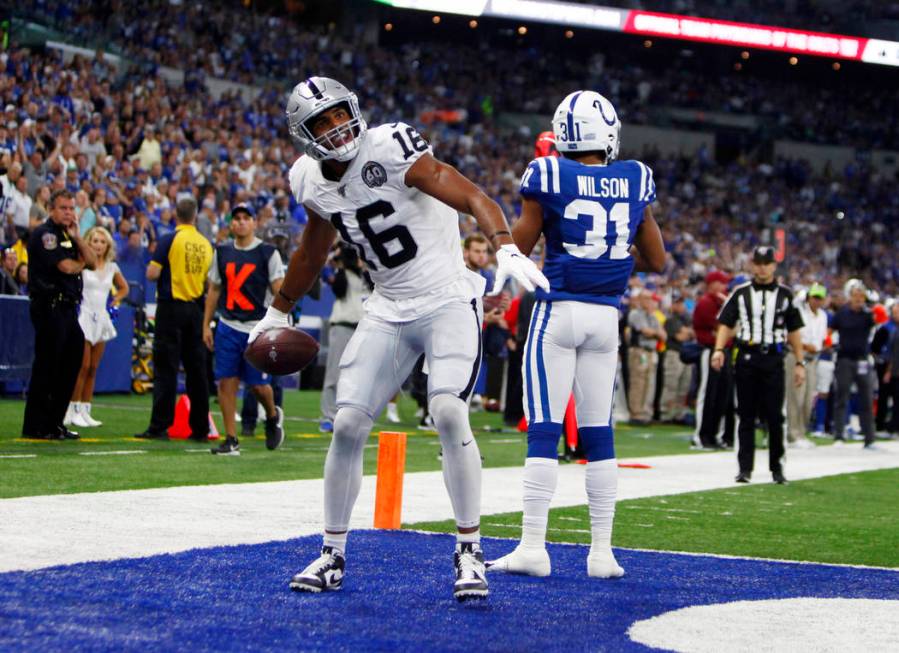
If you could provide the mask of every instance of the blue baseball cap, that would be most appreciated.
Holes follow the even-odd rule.
[[[255,219],[255,212],[252,207],[252,206],[246,203],[239,203],[233,208],[231,212],[232,216],[241,211],[245,213],[251,217]]]

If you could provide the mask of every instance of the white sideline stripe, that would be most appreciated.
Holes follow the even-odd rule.
[[[38,454],[4,454],[0,456],[0,458],[5,459],[19,459],[36,458]]]
[[[215,546],[261,543],[319,533],[322,526],[322,479],[294,481],[196,486],[0,499],[0,572],[33,569],[88,561],[147,556]],[[639,458],[652,469],[619,468],[619,499],[623,500],[722,488],[744,489],[732,483],[737,467],[735,454],[725,452]],[[885,442],[882,453],[862,451],[861,446],[819,447],[809,450],[787,450],[790,459],[785,471],[791,481],[847,473],[899,467],[899,442]],[[403,522],[410,523],[451,519],[453,514],[440,471],[409,473],[404,477]],[[521,511],[522,467],[484,469],[482,515]],[[553,507],[584,505],[585,499],[583,467],[565,464],[561,467]],[[350,527],[370,529],[373,519],[375,476],[365,476]],[[769,482],[766,451],[759,451],[754,482]]]
[[[86,456],[93,456],[116,455],[124,455],[145,454],[148,452],[145,450],[115,450],[111,451],[82,452],[77,455]]]

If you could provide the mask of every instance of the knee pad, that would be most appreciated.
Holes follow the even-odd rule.
[[[528,445],[527,458],[548,458],[556,461],[558,457],[558,444],[562,431],[562,423],[544,422],[542,423],[528,424]]]
[[[441,393],[432,397],[429,402],[429,410],[442,440],[451,437],[456,437],[461,441],[465,431],[469,431],[468,405],[454,394]]]
[[[335,417],[334,422],[333,440],[338,443],[345,442],[356,442],[367,439],[372,427],[373,421],[367,414],[356,408],[349,406],[339,408]]]
[[[612,426],[598,426],[594,427],[582,427],[578,429],[578,437],[582,447],[586,454],[588,462],[593,462],[611,459],[615,458],[613,431]]]

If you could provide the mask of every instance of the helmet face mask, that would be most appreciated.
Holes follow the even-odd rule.
[[[593,91],[577,91],[568,95],[559,105],[554,114],[552,123],[556,149],[561,153],[569,153],[598,151],[605,154],[605,164],[610,163],[617,158],[619,149],[621,124],[614,107],[605,97]]]
[[[340,83],[330,78],[312,77],[297,85],[290,94],[286,111],[289,132],[306,154],[319,161],[330,159],[345,162],[353,159],[361,145],[363,137],[367,130],[367,125],[361,114],[356,96]],[[316,137],[312,130],[316,120],[321,114],[336,107],[341,107],[351,116],[348,121],[334,127]]]

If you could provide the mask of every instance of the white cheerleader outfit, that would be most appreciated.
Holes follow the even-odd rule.
[[[107,262],[102,270],[94,271],[86,269],[82,271],[83,290],[79,321],[86,341],[93,345],[114,339],[117,333],[107,310],[107,301],[113,286],[113,279],[119,268],[115,262]]]

